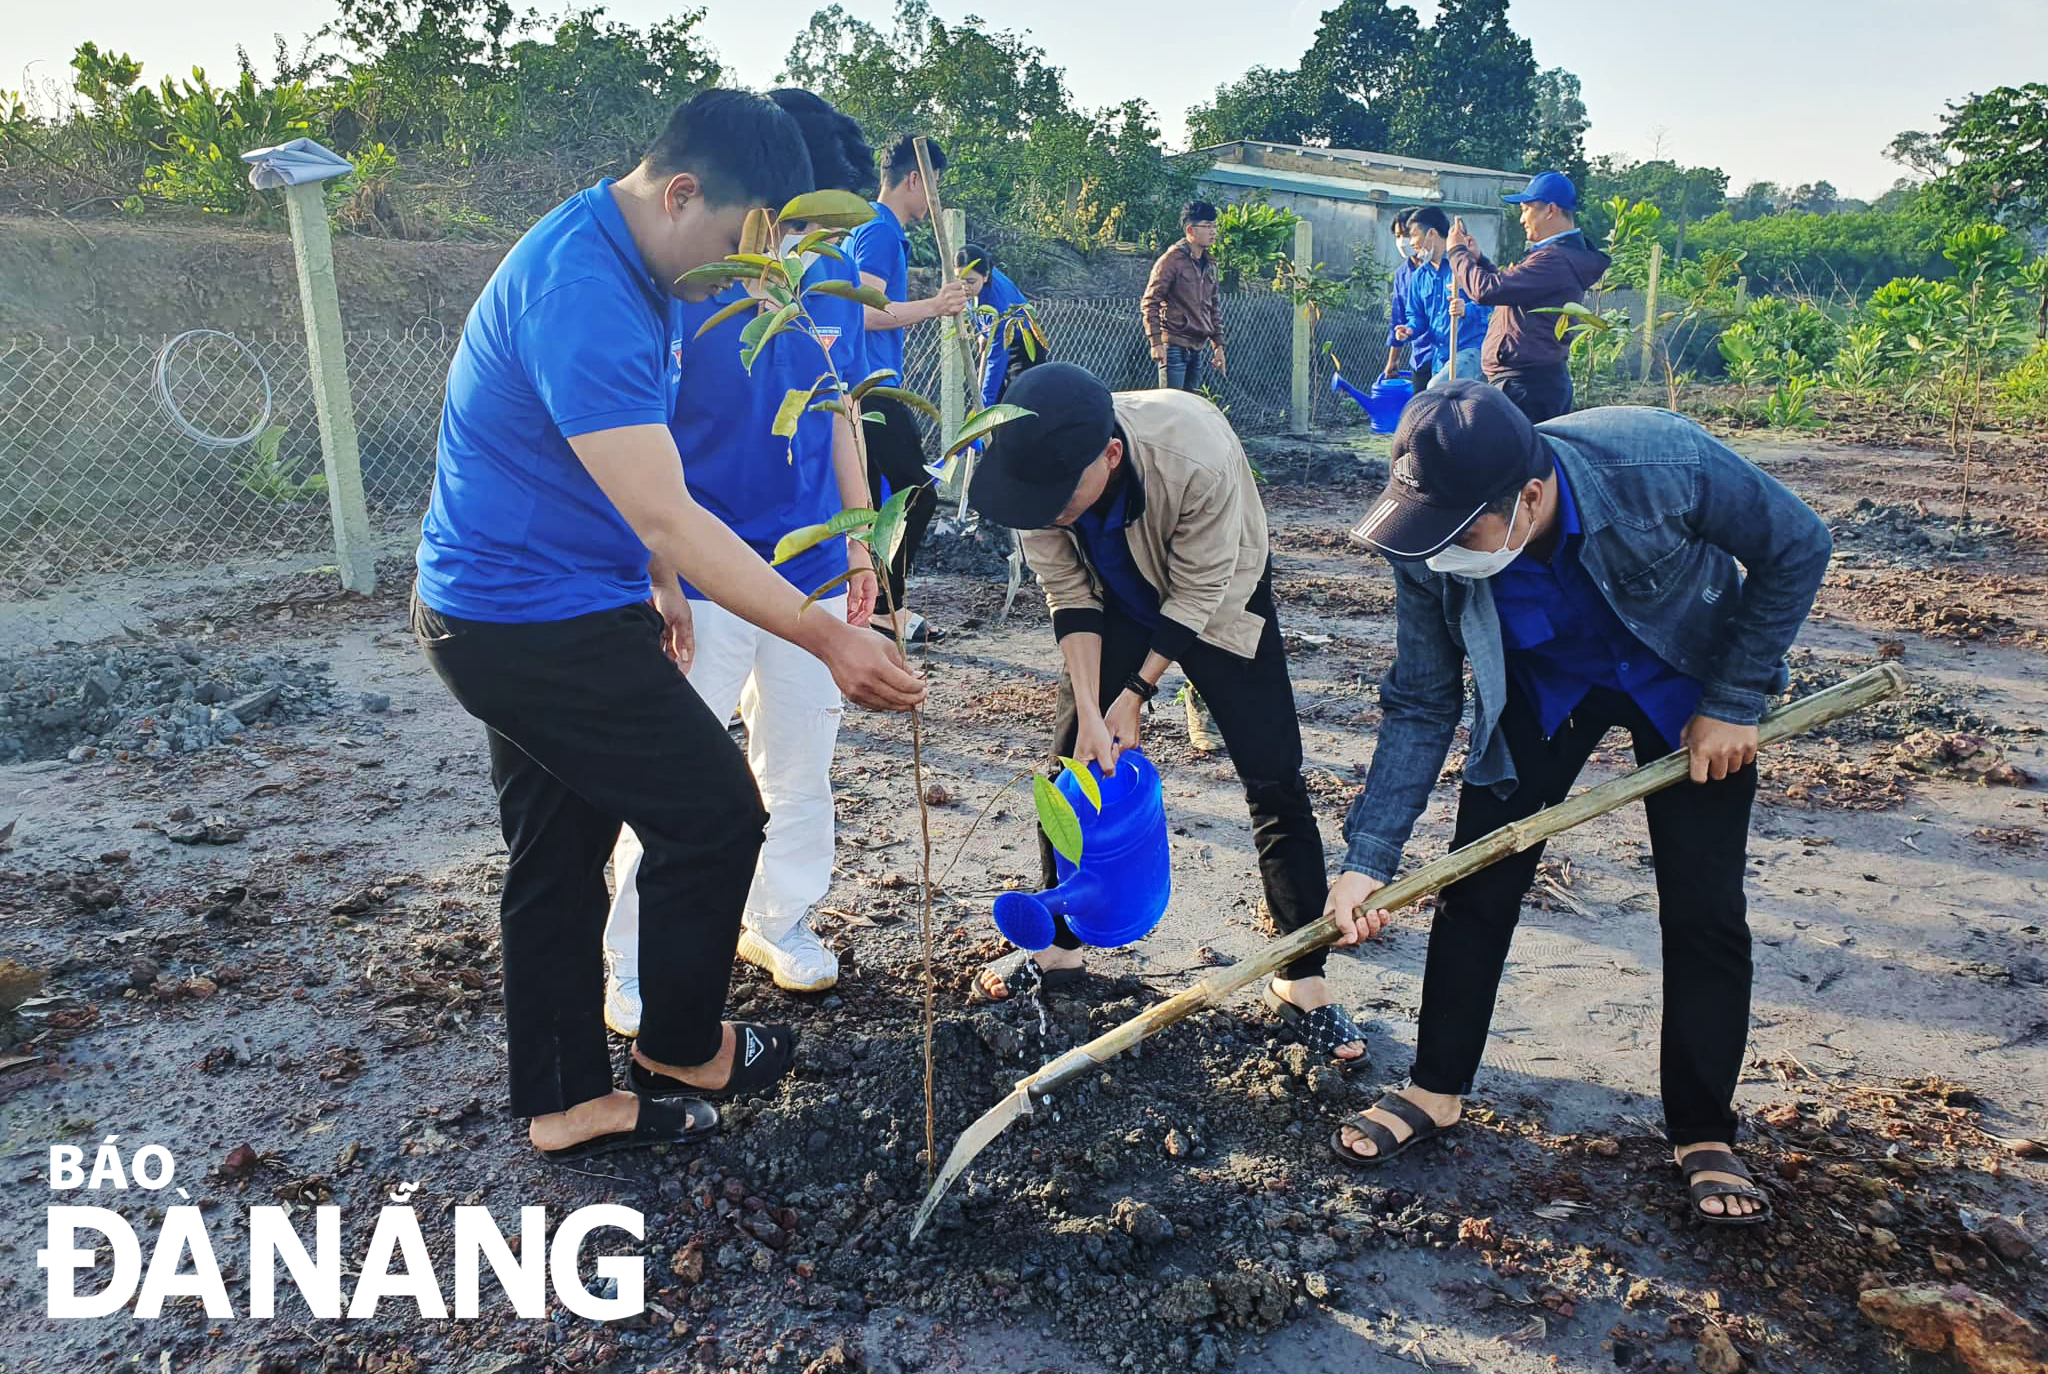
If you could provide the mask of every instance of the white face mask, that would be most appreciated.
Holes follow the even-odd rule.
[[[1518,499],[1511,514],[1510,523],[1501,547],[1490,552],[1473,550],[1454,544],[1427,559],[1425,564],[1434,572],[1481,580],[1491,578],[1509,566],[1526,547],[1526,538],[1522,547],[1509,547],[1523,503]]]
[[[785,258],[793,252],[806,235],[793,232],[784,234],[779,252]],[[802,269],[807,272],[822,255],[814,249],[801,254]]]

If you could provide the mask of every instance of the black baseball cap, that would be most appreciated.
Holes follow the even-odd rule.
[[[1083,472],[1101,456],[1115,431],[1114,411],[1110,389],[1092,373],[1072,363],[1046,362],[1022,372],[1008,387],[1003,400],[1032,412],[1001,425],[991,433],[970,481],[969,502],[983,517],[1013,530],[1034,530],[1050,527],[1072,499]]]
[[[1502,391],[1481,381],[1466,379],[1420,393],[1405,407],[1390,446],[1390,480],[1351,535],[1394,561],[1414,561],[1429,558],[1449,546],[1493,503],[1530,480],[1548,476],[1554,464],[1546,443],[1521,411]]]

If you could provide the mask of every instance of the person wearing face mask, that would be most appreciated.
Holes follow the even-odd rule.
[[[683,341],[680,391],[670,425],[692,495],[765,560],[783,535],[867,504],[868,488],[849,420],[838,413],[806,411],[791,439],[776,438],[771,427],[788,391],[811,389],[833,369],[849,387],[866,376],[861,303],[820,293],[804,297],[808,323],[771,339],[747,367],[741,360],[742,335],[754,313],[748,311],[698,333],[716,313],[761,288],[742,282],[701,303],[678,302],[673,336]],[[698,697],[723,722],[738,708],[747,728],[749,764],[770,818],[746,904],[738,956],[768,971],[778,988],[816,993],[836,985],[839,961],[811,929],[811,910],[830,888],[835,819],[829,773],[842,711],[841,694],[822,660],[718,605],[686,580],[695,650],[685,671]],[[606,931],[605,1022],[620,1035],[636,1035],[642,1016],[640,840],[628,827],[613,853],[616,893]],[[875,159],[856,122],[810,91],[786,88],[768,93],[801,127],[818,189],[861,191]],[[864,627],[876,604],[877,580],[865,544],[836,537],[777,565],[778,573],[805,595],[852,572],[851,581],[806,612]],[[854,264],[813,252],[806,255],[805,285],[859,281]],[[787,226],[780,252],[794,253],[808,226]]]
[[[1452,222],[1441,208],[1429,205],[1413,212],[1408,227],[1416,257],[1407,286],[1409,315],[1419,336],[1425,339],[1428,355],[1442,365],[1418,389],[1445,385],[1456,378],[1475,380],[1482,378],[1481,353],[1493,308],[1476,305],[1455,285],[1447,256],[1447,237]],[[1452,319],[1457,318],[1456,366],[1452,367]]]
[[[1417,251],[1412,232],[1414,208],[1397,213],[1392,225],[1398,261],[1390,286],[1390,323],[1387,338],[1387,356],[1382,376],[1392,378],[1399,372],[1402,352],[1406,349],[1415,392],[1426,389],[1432,378],[1433,357],[1427,331],[1418,331],[1410,289],[1417,265]]]
[[[1784,659],[1810,609],[1832,553],[1827,526],[1801,499],[1690,421],[1665,410],[1600,408],[1534,426],[1498,388],[1463,380],[1419,396],[1405,411],[1390,448],[1390,481],[1353,534],[1390,560],[1396,587],[1397,656],[1380,689],[1382,717],[1368,781],[1346,817],[1347,851],[1327,906],[1342,928],[1377,932],[1388,913],[1364,909],[1393,873],[1444,764],[1462,712],[1467,662],[1476,686],[1452,848],[1564,799],[1608,729],[1625,728],[1642,763],[1682,747],[1691,754],[1691,780],[1644,802],[1656,875],[1665,967],[1661,1070],[1667,1136],[1702,1222],[1747,1225],[1768,1219],[1769,1205],[1733,1154],[1733,1094],[1745,1054],[1752,969],[1744,890],[1747,833],[1756,787],[1757,721],[1789,679]],[[1433,917],[1411,1081],[1338,1129],[1331,1146],[1347,1164],[1374,1165],[1454,1126],[1482,1058],[1499,983],[1522,902],[1543,852],[1540,846],[1503,859],[1444,889]]]
[[[840,617],[799,614],[804,597],[690,493],[671,428],[686,339],[675,334],[671,298],[709,294],[679,278],[736,251],[746,216],[811,189],[811,166],[798,123],[760,95],[709,89],[682,105],[633,171],[574,196],[528,231],[500,263],[468,315],[446,385],[430,509],[424,518],[410,621],[423,656],[460,705],[485,725],[508,858],[500,897],[506,1051],[512,1114],[529,1119],[528,1140],[551,1161],[693,1139],[718,1123],[712,1101],[766,1089],[793,1066],[795,1038],[787,1027],[721,1023],[736,941],[767,818],[743,757],[682,675],[692,629],[682,578],[730,612],[822,658],[846,695],[871,706],[909,710],[924,691],[891,647]],[[643,841],[641,967],[651,989],[629,1067],[630,1092],[616,1089],[602,1017],[605,862],[624,823]]]

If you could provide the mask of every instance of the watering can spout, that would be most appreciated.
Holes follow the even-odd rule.
[[[1088,916],[1101,910],[1108,897],[1103,877],[1088,869],[1077,869],[1056,887],[1039,893],[1012,892],[999,895],[994,906],[994,920],[1005,938],[1020,948],[1036,952],[1053,945],[1056,931],[1055,916],[1069,918],[1070,929],[1073,918],[1081,918],[1084,925]]]
[[[1368,396],[1339,373],[1332,373],[1331,392],[1349,395],[1362,409],[1368,406]]]

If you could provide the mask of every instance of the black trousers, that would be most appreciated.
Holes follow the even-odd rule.
[[[1749,822],[1758,783],[1754,763],[1718,782],[1680,782],[1645,801],[1657,885],[1663,942],[1664,994],[1660,1065],[1667,1134],[1673,1144],[1734,1140],[1737,1124],[1732,1102],[1746,1047],[1753,970],[1744,883]],[[1483,1054],[1498,986],[1525,894],[1535,878],[1542,845],[1495,863],[1445,889],[1429,938],[1413,1083],[1429,1092],[1469,1093]],[[1460,793],[1453,848],[1565,799],[1593,749],[1613,725],[1630,731],[1639,763],[1675,749],[1626,694],[1596,688],[1552,738],[1545,739],[1533,708],[1511,683],[1500,724],[1520,781],[1508,799],[1469,784]]]
[[[1504,392],[1533,424],[1570,413],[1573,406],[1574,388],[1568,364],[1560,363],[1548,367],[1487,373],[1486,379]]]
[[[1277,927],[1284,933],[1320,918],[1328,894],[1323,845],[1302,768],[1303,749],[1283,642],[1273,603],[1270,567],[1247,605],[1267,621],[1253,658],[1248,660],[1198,640],[1180,659],[1180,667],[1211,712],[1246,794],[1265,896]],[[1105,609],[1101,663],[1101,707],[1106,710],[1122,692],[1123,682],[1143,665],[1153,631],[1111,606]],[[1054,755],[1070,755],[1079,731],[1072,678],[1063,670],[1058,690]],[[1289,964],[1282,975],[1290,979],[1322,975],[1326,952],[1316,951]],[[1042,885],[1052,887],[1056,880],[1053,846],[1040,832]],[[1081,947],[1063,919],[1056,918],[1056,944],[1068,950]]]
[[[645,998],[639,1043],[656,1062],[691,1066],[714,1059],[722,1043],[721,1021],[744,908],[767,818],[745,757],[660,648],[661,618],[645,603],[555,622],[495,624],[444,617],[414,598],[412,628],[429,663],[463,708],[485,724],[508,858],[500,903],[511,1110],[519,1117],[555,1113],[613,1091],[613,1079],[603,1018],[602,933],[610,903],[603,870],[624,823],[632,826],[646,849],[638,877],[642,907],[640,969]]]
[[[904,605],[905,578],[924,539],[939,502],[935,482],[924,469],[926,458],[917,415],[906,405],[889,397],[864,401],[865,406],[884,418],[879,422],[863,422],[870,492],[877,510],[882,502],[882,483],[885,478],[893,492],[916,487],[918,492],[907,505],[900,548],[882,580],[882,609],[890,612]]]
[[[1433,365],[1428,363],[1412,365],[1412,394],[1419,395],[1428,388],[1434,374]]]

